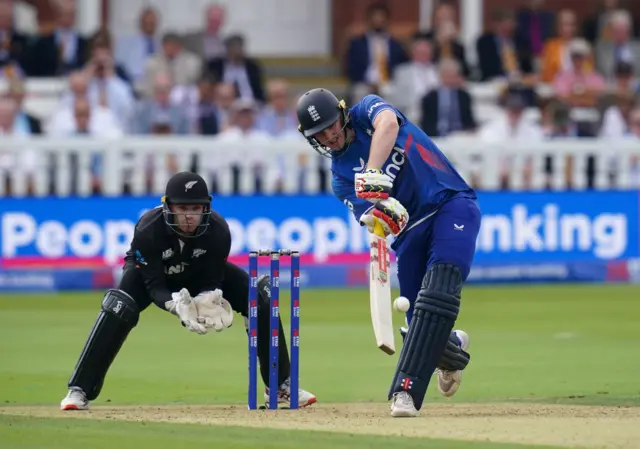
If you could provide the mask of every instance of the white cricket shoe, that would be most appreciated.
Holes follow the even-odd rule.
[[[290,406],[290,380],[288,377],[279,388],[278,395],[278,404],[285,404]],[[298,403],[300,408],[306,407],[313,404],[317,402],[316,396],[309,392],[300,388],[298,390]],[[265,388],[264,399],[267,406],[269,402],[269,387]]]
[[[62,411],[77,410],[89,410],[89,403],[83,390],[77,387],[71,387],[68,392],[66,396],[61,402],[60,407]]]
[[[458,370],[453,371],[443,370],[438,368],[435,370],[438,380],[438,389],[441,394],[446,397],[451,397],[457,392],[460,386],[461,382],[462,371]],[[468,334],[461,330],[454,330],[455,333],[460,343],[461,348],[466,352],[470,343]]]
[[[403,391],[394,394],[393,397],[391,407],[391,417],[416,417],[418,413],[413,400],[409,393]]]

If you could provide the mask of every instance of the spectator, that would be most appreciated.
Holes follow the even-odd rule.
[[[89,120],[89,128],[93,130],[101,130],[106,135],[118,135],[122,134],[122,126],[114,114],[109,108],[102,106],[96,101],[92,102],[89,93],[89,80],[85,71],[76,71],[71,74],[69,78],[69,91],[64,94],[59,105],[45,127],[46,134],[57,136],[66,136],[74,134],[75,126],[74,109],[78,100],[86,100],[92,105]]]
[[[627,62],[618,62],[616,65],[614,79],[612,85],[612,90],[618,94],[623,95],[628,95],[632,96],[637,95],[640,88],[640,84],[637,77],[634,74],[632,65]]]
[[[427,32],[419,32],[417,36],[433,41],[434,46],[433,51],[433,62],[438,63],[444,59],[454,59],[458,61],[462,69],[462,72],[465,77],[469,77],[470,71],[466,58],[466,53],[465,48],[461,43],[458,36],[457,25],[457,19],[454,7],[449,1],[442,1],[436,8],[434,15],[434,22],[433,29]]]
[[[631,129],[631,112],[634,108],[634,99],[626,95],[616,96],[616,103],[608,108],[607,109],[604,114],[602,125],[598,137],[605,139],[620,139],[629,134]]]
[[[437,67],[433,62],[433,44],[423,36],[415,36],[411,48],[411,61],[398,66],[395,71],[391,85],[390,94],[393,100],[394,105],[400,109],[412,122],[419,123],[422,117],[421,100],[427,93],[438,87],[440,81]]]
[[[636,188],[640,188],[640,159],[637,154],[631,156],[629,167],[630,186]],[[636,107],[631,113],[629,122],[630,128],[630,132],[627,137],[630,139],[640,140],[640,107]]]
[[[130,79],[135,83],[144,81],[145,67],[148,59],[157,54],[161,44],[156,34],[158,26],[158,13],[153,7],[146,7],[141,12],[139,18],[139,32],[131,36],[124,36],[119,39],[116,45],[115,52],[115,58],[118,64],[122,66]]]
[[[194,53],[204,60],[208,62],[212,60],[225,57],[225,46],[221,34],[221,30],[224,24],[225,14],[225,8],[219,5],[212,5],[207,8],[205,14],[206,20],[205,29],[194,33],[186,34],[183,38],[185,48]]]
[[[621,10],[617,10],[609,15],[609,21],[611,36],[611,41],[598,41],[596,49],[596,59],[599,71],[610,81],[613,77],[616,64],[620,62],[625,62],[633,66],[635,76],[640,76],[640,41],[631,39],[632,35],[632,21],[631,16],[627,11]]]
[[[34,192],[36,170],[38,163],[38,158],[36,152],[29,148],[22,146],[18,147],[14,146],[8,147],[5,142],[5,147],[0,147],[0,174],[3,175],[5,184],[4,186],[5,194],[11,195],[14,186],[11,181],[15,174],[15,171],[21,169],[27,178],[27,194],[33,194]],[[5,97],[0,97],[0,136],[5,138],[22,139],[27,140],[30,133],[29,130],[19,125],[16,119],[18,111],[15,103],[12,99]]]
[[[600,41],[611,41],[611,31],[609,27],[609,21],[611,14],[617,10],[624,9],[619,0],[599,0],[600,5],[597,13],[586,18],[582,26],[582,34],[589,42],[593,47]]]
[[[236,163],[231,164],[233,175],[233,193],[240,193],[249,182],[254,182],[255,192],[263,192],[265,177],[269,177],[273,168],[273,164],[268,165],[264,157],[260,156],[261,150],[272,141],[268,134],[257,129],[257,104],[252,100],[239,98],[235,101],[230,112],[230,127],[220,134],[218,141],[222,144],[236,143],[241,144],[241,148],[245,148],[250,151],[239,156],[243,159],[251,161],[251,173],[243,173],[240,165]],[[216,170],[216,161],[209,161],[209,171],[213,174]],[[281,166],[278,171],[282,176]],[[235,152],[238,158],[237,150]]]
[[[543,141],[544,133],[539,125],[527,119],[524,115],[526,107],[526,101],[522,92],[517,89],[509,89],[501,101],[505,109],[505,115],[496,118],[484,125],[481,129],[478,136],[482,142],[498,145],[507,145],[511,143],[530,144]],[[513,156],[511,155],[503,158],[498,162],[502,188],[507,190],[511,182],[513,163]],[[525,186],[530,186],[532,161],[527,160],[522,174]]]
[[[545,43],[554,33],[554,14],[544,8],[544,0],[528,0],[527,4],[517,13],[517,33],[526,42],[534,57],[540,57],[542,53]]]
[[[257,128],[273,137],[280,138],[300,137],[298,130],[298,121],[295,112],[291,106],[290,101],[289,85],[285,80],[277,79],[272,79],[267,85],[268,98],[269,102],[258,115]]]
[[[168,73],[173,81],[174,85],[179,85],[186,86],[195,84],[199,78],[202,72],[202,62],[197,56],[190,52],[184,50],[179,36],[173,33],[168,33],[163,37],[162,44],[162,51],[154,56],[148,59],[146,65],[146,75],[147,81],[146,94],[151,96],[155,78],[160,73]]]
[[[262,69],[258,62],[252,58],[248,57],[245,52],[245,43],[244,38],[240,35],[234,35],[225,40],[226,53],[224,57],[211,60],[208,64],[208,70],[219,80],[225,83],[233,84],[236,88],[236,92],[240,98],[252,100],[263,103],[265,100]]]
[[[569,45],[576,37],[576,18],[575,14],[572,10],[564,9],[558,14],[557,25],[558,36],[549,40],[544,47],[541,62],[541,78],[544,83],[551,83],[561,73],[573,71],[572,60],[570,56]],[[593,68],[593,61],[591,57],[587,64]]]
[[[8,97],[15,103],[16,111],[15,128],[26,135],[37,135],[42,134],[42,128],[41,121],[37,118],[25,111],[23,106],[25,95],[25,90],[24,81],[17,79],[15,79],[9,82]]]
[[[229,121],[230,112],[237,96],[236,90],[234,85],[229,83],[219,83],[215,88],[215,99],[219,112],[219,122],[221,125],[221,130],[225,130],[230,126]]]
[[[555,94],[572,106],[577,107],[595,107],[598,98],[605,90],[605,82],[601,75],[597,73],[590,68],[589,61],[591,54],[591,50],[589,45],[585,39],[579,38],[569,42],[568,49],[572,69],[568,71],[558,74],[554,80],[553,85]]]
[[[151,133],[155,125],[169,125],[173,134],[189,134],[189,124],[187,112],[184,108],[172,104],[170,100],[170,96],[173,86],[169,73],[157,73],[153,83],[153,94],[152,98],[143,100],[139,105],[135,115],[133,132],[137,134],[147,134]]]
[[[373,4],[367,10],[366,14],[368,30],[365,34],[354,38],[349,42],[346,57],[346,74],[352,89],[364,89],[360,84],[364,84],[369,90],[377,92],[392,79],[396,66],[408,61],[408,57],[400,42],[389,35],[388,30],[390,18],[390,11],[386,6],[379,4]]]
[[[56,28],[53,34],[38,36],[29,52],[29,67],[28,72],[30,76],[43,77],[62,76],[85,65],[87,55],[88,45],[87,39],[83,37],[74,29],[76,16],[76,0],[56,0]]]
[[[92,47],[91,57],[85,69],[89,81],[88,90],[88,98],[92,106],[99,105],[111,109],[120,122],[123,129],[131,118],[135,102],[134,95],[129,84],[117,75],[118,71],[113,58],[109,41],[105,39],[99,38],[94,40]]]
[[[14,27],[13,11],[14,3],[9,1],[2,1],[0,4],[0,67],[5,68],[13,68],[18,74],[22,75],[26,66],[25,61],[28,52],[27,45],[27,37],[19,32]]]
[[[458,62],[454,60],[443,60],[440,65],[440,73],[441,85],[424,96],[421,101],[421,127],[429,136],[442,136],[461,131],[473,131],[477,127],[473,112],[472,98],[463,86],[463,80],[460,74],[460,67]]]
[[[215,92],[215,80],[210,76],[203,76],[198,83],[198,93],[194,119],[192,127],[197,134],[204,135],[216,135],[221,131],[222,127],[220,110],[216,103]]]
[[[515,23],[513,14],[509,11],[503,10],[495,10],[492,15],[493,30],[482,35],[477,41],[476,45],[482,81],[488,81],[497,78],[505,77],[512,82],[521,81],[525,84],[530,85],[536,82],[535,77],[531,76],[533,72],[531,53],[526,40],[515,34]]]

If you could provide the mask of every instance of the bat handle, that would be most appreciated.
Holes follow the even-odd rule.
[[[376,235],[384,238],[385,236],[384,228],[383,227],[381,223],[376,219],[375,221],[374,219],[374,234]]]

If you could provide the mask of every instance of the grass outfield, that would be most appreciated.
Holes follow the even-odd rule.
[[[228,447],[310,447],[389,447],[392,441],[407,447],[461,448],[552,447],[636,447],[640,438],[640,331],[638,325],[640,288],[631,286],[585,286],[467,288],[457,326],[470,333],[472,358],[459,393],[452,399],[441,398],[432,383],[421,418],[414,420],[390,420],[386,395],[398,356],[389,357],[376,348],[369,316],[368,293],[364,290],[302,290],[301,385],[317,395],[319,403],[311,411],[246,412],[247,345],[241,318],[227,331],[199,337],[182,329],[173,316],[152,307],[146,311],[110,370],[100,398],[93,403],[92,413],[63,414],[57,410],[70,374],[99,309],[101,293],[46,295],[0,295],[0,448],[115,447]],[[395,314],[398,327],[404,316]]]

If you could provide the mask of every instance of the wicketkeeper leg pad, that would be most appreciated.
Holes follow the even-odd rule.
[[[139,307],[131,296],[122,290],[110,289],[106,293],[103,299],[100,312],[87,340],[68,384],[69,387],[78,387],[82,389],[90,401],[98,397],[108,370],[131,330],[137,325],[139,318]]]
[[[462,283],[462,276],[460,270],[452,264],[437,264],[430,267],[425,276],[414,307],[414,314],[400,355],[398,364],[389,394],[389,399],[396,393],[405,391],[412,396],[416,409],[420,410],[431,377],[446,347],[459,312]]]

